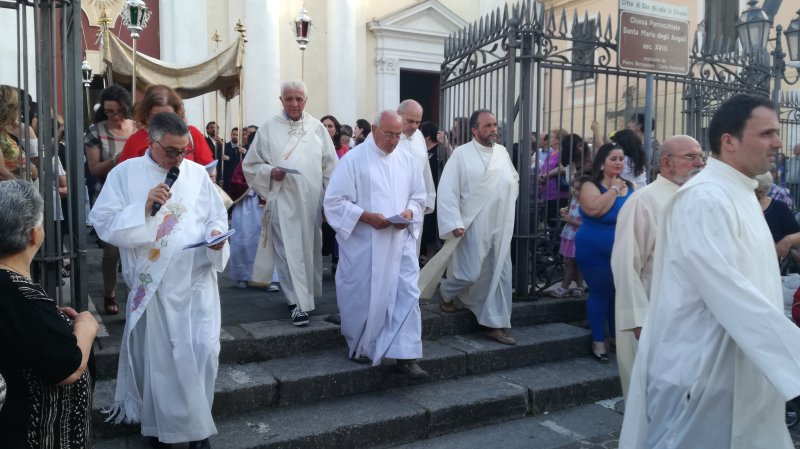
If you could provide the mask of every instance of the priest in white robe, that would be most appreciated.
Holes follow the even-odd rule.
[[[398,369],[415,379],[429,376],[415,360],[422,357],[421,328],[421,315],[418,302],[419,292],[417,285],[419,269],[416,253],[416,241],[421,231],[426,192],[416,161],[406,152],[395,150],[401,131],[401,118],[392,110],[380,113],[372,127],[373,140],[368,140],[347,153],[335,169],[325,194],[324,208],[327,221],[335,231],[340,250],[339,266],[336,275],[336,291],[341,320],[341,330],[347,341],[350,357],[355,361],[379,365],[383,359],[396,359]],[[409,221],[405,224],[388,220],[399,216]]]
[[[421,122],[423,114],[423,107],[415,100],[408,99],[401,102],[397,109],[397,113],[401,116],[403,123],[402,134],[397,146],[398,150],[408,151],[418,163],[426,189],[425,214],[429,214],[434,211],[436,204],[436,190],[428,157],[427,147],[424,136],[418,128]],[[419,254],[419,243],[417,250]]]
[[[611,261],[616,293],[615,300],[616,352],[623,395],[627,396],[628,388],[639,336],[648,308],[655,244],[661,210],[678,189],[682,185],[701,170],[704,164],[701,146],[693,137],[678,134],[666,140],[661,148],[660,155],[659,174],[656,180],[644,187],[635,191],[623,206],[618,215]]]
[[[512,303],[512,277],[510,245],[514,225],[515,205],[519,187],[519,177],[505,148],[495,143],[497,136],[497,124],[495,116],[489,110],[478,110],[471,115],[470,122],[473,140],[455,149],[440,178],[438,194],[438,225],[440,236],[447,244],[426,264],[420,276],[420,286],[423,298],[430,298],[443,273],[447,268],[447,279],[440,282],[440,306],[445,313],[455,311],[457,301],[470,309],[476,317],[479,324],[488,328],[487,337],[512,346],[516,341],[505,330],[511,327],[510,319]]]
[[[426,189],[425,214],[429,214],[434,211],[436,204],[436,187],[428,158],[427,146],[424,137],[418,128],[421,122],[424,110],[418,102],[410,98],[401,102],[397,109],[397,113],[403,121],[402,133],[397,144],[397,150],[407,152],[417,161]],[[417,237],[416,247],[417,255],[420,256],[422,234]],[[365,140],[374,142],[374,136],[370,133]]]
[[[784,422],[785,402],[800,395],[800,329],[784,316],[780,274],[774,243],[753,190],[757,184],[753,177],[769,169],[769,153],[780,149],[779,124],[774,105],[767,98],[738,94],[722,104],[710,121],[708,136],[713,155],[704,170],[681,187],[662,211],[656,244],[650,306],[644,323],[630,385],[619,447],[624,449],[707,448],[751,449],[755,448],[788,449],[793,446]]]
[[[151,119],[149,131],[150,147],[144,156],[128,160],[114,168],[109,174],[104,187],[89,215],[89,219],[101,239],[120,248],[123,275],[130,292],[127,300],[126,321],[121,345],[115,399],[109,411],[114,422],[141,423],[141,434],[157,439],[153,444],[192,442],[191,448],[209,447],[207,438],[217,432],[211,413],[215,380],[217,375],[221,318],[217,274],[223,270],[229,255],[228,246],[223,242],[214,246],[184,249],[186,245],[197,243],[227,230],[227,213],[204,167],[182,158],[189,143],[189,129],[180,117],[171,113],[160,113]],[[164,183],[168,170],[178,166],[180,173],[171,188]],[[161,206],[153,216],[154,204]]]
[[[263,223],[262,234],[254,266],[252,282],[269,283],[275,266],[281,282],[281,289],[288,303],[291,323],[296,326],[309,324],[309,313],[315,309],[315,296],[322,295],[322,239],[321,230],[322,210],[321,201],[331,173],[338,160],[333,144],[327,131],[320,121],[304,112],[307,97],[305,84],[301,81],[289,81],[282,84],[280,100],[284,111],[269,120],[256,131],[256,137],[243,161],[243,169],[248,185],[267,201]]]

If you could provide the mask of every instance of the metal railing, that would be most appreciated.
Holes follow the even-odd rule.
[[[33,170],[38,171],[38,188],[45,202],[44,215],[45,240],[34,261],[34,276],[52,298],[62,305],[70,305],[80,311],[87,308],[87,296],[85,271],[86,249],[86,223],[83,145],[83,106],[80,71],[82,56],[81,8],[79,0],[21,0],[0,2],[0,12],[8,13],[10,9],[16,15],[17,85],[21,107],[19,140],[28,157],[23,176],[31,180]],[[61,155],[67,182],[67,195],[62,202],[58,194],[59,174],[57,170],[60,144],[64,150]],[[71,273],[65,280],[62,270],[68,262]],[[63,117],[63,136],[59,131],[59,115]],[[36,103],[28,94],[35,88]],[[29,128],[35,133],[36,140],[27,132]],[[32,157],[35,151],[39,157]]]
[[[541,159],[532,156],[537,150],[551,146],[542,136],[563,130],[576,134],[596,148],[613,131],[624,128],[634,114],[646,114],[643,145],[649,160],[656,160],[657,143],[675,134],[691,134],[707,149],[706,129],[711,116],[721,102],[741,92],[771,96],[779,62],[765,50],[742,54],[736,48],[735,41],[708,39],[699,31],[690,36],[690,72],[685,76],[621,69],[617,64],[617,22],[615,17],[557,10],[530,0],[494,11],[446,39],[444,61],[441,69],[440,124],[443,129],[451,128],[452,140],[456,145],[470,139],[465,119],[476,109],[487,108],[494,112],[502,129],[501,143],[508,149],[520,175],[520,187],[512,252],[515,269],[515,291],[517,297],[532,297],[560,281],[563,273],[563,260],[558,253],[561,223],[557,208],[568,206],[568,193],[552,191],[552,185],[538,182],[536,176],[541,168]],[[780,98],[783,135],[797,135],[800,106],[797,95],[785,95]],[[587,168],[582,154],[567,170],[570,174]],[[646,166],[648,179],[654,177],[655,163]],[[533,132],[537,133],[540,142],[532,144]]]

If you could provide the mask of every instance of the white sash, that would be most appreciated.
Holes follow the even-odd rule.
[[[142,403],[141,394],[134,377],[129,348],[130,335],[156,292],[174,256],[187,244],[193,243],[187,233],[181,232],[182,220],[190,222],[200,189],[184,186],[176,185],[171,199],[161,207],[155,216],[147,219],[155,219],[159,225],[155,241],[146,249],[137,249],[137,265],[135,269],[135,278],[129,280],[131,287],[126,306],[126,322],[120,349],[120,359],[114,404],[108,409],[103,411],[109,415],[106,421],[133,423],[139,422]],[[128,181],[129,192],[141,189],[140,180],[132,176]],[[149,251],[146,256],[143,251]]]
[[[251,283],[258,284],[267,284],[271,283],[274,266],[274,254],[271,242],[271,222],[272,210],[284,183],[274,185],[274,181],[270,176],[270,185],[269,192],[266,198],[266,204],[262,218],[262,223],[260,239],[253,265],[253,269],[251,277]],[[276,167],[293,168],[303,155],[303,151],[296,151],[298,146],[307,144],[309,134],[305,133],[301,136],[291,135],[276,161],[271,164]]]
[[[487,203],[494,191],[494,187],[498,178],[505,170],[504,158],[498,156],[497,152],[503,150],[495,148],[491,153],[491,157],[486,171],[463,208],[462,217],[465,228],[465,233],[475,218]],[[453,237],[448,239],[440,251],[432,258],[426,264],[420,272],[418,284],[422,299],[431,299],[448,266],[451,256],[462,239]],[[493,284],[497,276],[493,276]],[[506,254],[500,254],[503,258]]]

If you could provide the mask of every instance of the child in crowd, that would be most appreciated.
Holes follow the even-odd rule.
[[[579,212],[578,196],[583,183],[590,180],[588,176],[583,175],[578,177],[573,178],[571,185],[571,200],[569,206],[560,209],[561,221],[565,223],[561,234],[561,242],[559,252],[564,258],[564,277],[560,286],[549,294],[555,297],[563,297],[570,295],[577,297],[582,297],[585,292],[584,284],[582,276],[578,268],[575,258],[575,235],[582,222]],[[576,284],[576,288],[570,289],[571,285],[574,280]]]

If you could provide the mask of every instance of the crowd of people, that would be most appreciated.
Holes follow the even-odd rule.
[[[207,449],[216,430],[211,410],[219,361],[221,316],[217,278],[230,262],[229,274],[240,288],[265,287],[284,296],[290,325],[308,326],[322,290],[323,257],[330,257],[347,356],[356,363],[391,364],[413,380],[430,377],[418,362],[423,356],[420,299],[434,299],[444,314],[467,308],[491,340],[513,346],[511,249],[520,179],[509,151],[499,143],[498,121],[491,110],[481,108],[454,120],[449,133],[423,120],[424,108],[411,98],[349,127],[330,114],[318,120],[305,110],[309,92],[302,81],[286,81],[280,86],[281,113],[256,126],[232,129],[227,142],[214,121],[206,124],[206,134],[186,123],[182,98],[169,86],[149,85],[135,105],[126,89],[112,85],[103,90],[93,123],[84,136],[89,220],[103,248],[104,314],[117,314],[117,274],[120,270],[128,292],[114,401],[106,410],[115,423],[137,423],[156,449],[188,442],[190,449]],[[762,447],[784,447],[789,434],[778,430],[779,404],[800,394],[799,360],[790,350],[800,331],[780,315],[779,258],[788,257],[800,242],[800,229],[791,200],[800,183],[800,144],[792,158],[781,158],[774,106],[765,99],[740,94],[722,105],[710,122],[708,166],[700,143],[684,134],[649,142],[651,159],[644,153],[643,115],[635,114],[625,128],[602,137],[595,122],[589,139],[556,127],[540,140],[534,132],[530,157],[535,223],[559,237],[565,277],[549,291],[553,297],[585,297],[592,357],[608,364],[615,350],[627,407],[620,447]],[[17,89],[0,85],[0,197],[0,281],[7,298],[0,302],[0,431],[16,447],[90,447],[92,344],[99,326],[91,315],[56,305],[31,279],[30,264],[43,241],[41,196],[29,181],[38,177],[38,159],[30,132],[19,126]],[[53,186],[55,195],[65,195],[66,182]],[[52,422],[34,418],[52,412]],[[704,432],[712,422],[721,432]],[[738,432],[745,424],[753,435]]]
[[[241,288],[264,285],[283,293],[293,326],[307,325],[321,291],[322,254],[332,256],[344,334],[353,361],[377,365],[392,359],[398,370],[417,380],[429,376],[416,361],[422,357],[419,266],[427,263],[439,278],[423,287],[435,289],[448,265],[451,271],[441,301],[443,311],[468,306],[495,340],[510,345],[511,276],[509,251],[517,186],[516,173],[505,149],[497,144],[497,122],[490,110],[481,110],[453,124],[462,130],[449,135],[430,122],[422,122],[423,106],[411,99],[393,109],[380,112],[372,124],[361,118],[351,128],[330,115],[318,120],[306,112],[307,88],[300,80],[281,85],[281,113],[260,126],[232,130],[229,143],[221,137],[216,123],[207,123],[205,135],[185,122],[183,101],[169,86],[149,85],[135,105],[126,89],[114,84],[103,90],[93,122],[84,136],[88,218],[103,249],[102,266],[105,314],[118,314],[117,275],[120,270],[128,291],[114,402],[106,409],[112,422],[137,423],[154,448],[187,442],[192,449],[211,447],[208,438],[217,431],[210,413],[219,357],[220,310],[217,277],[231,259],[230,274]],[[59,447],[64,436],[72,447],[89,447],[92,370],[89,361],[98,323],[88,314],[57,307],[31,280],[29,264],[42,242],[41,199],[30,182],[15,180],[4,184],[3,200],[18,201],[4,209],[4,229],[19,230],[20,235],[3,235],[0,274],[8,277],[7,291],[19,291],[19,300],[3,302],[4,307],[17,307],[16,301],[29,301],[32,316],[18,320],[20,311],[11,314],[1,368],[5,406],[0,421],[17,446]],[[17,90],[3,85],[3,179],[37,178],[38,161],[29,137],[19,139]],[[57,354],[27,343],[22,335],[34,319],[43,330],[40,344],[59,349]],[[32,430],[27,421],[52,410],[58,419]],[[498,213],[507,224],[500,235],[484,236]],[[470,260],[486,250],[491,254],[477,266]],[[455,147],[463,148],[448,167],[442,170]],[[436,188],[448,190],[437,208]],[[26,409],[29,400],[51,410]],[[33,394],[55,397],[44,402]],[[238,231],[228,239],[229,224]],[[452,241],[441,253],[442,239]],[[473,132],[472,151],[466,131]]]

